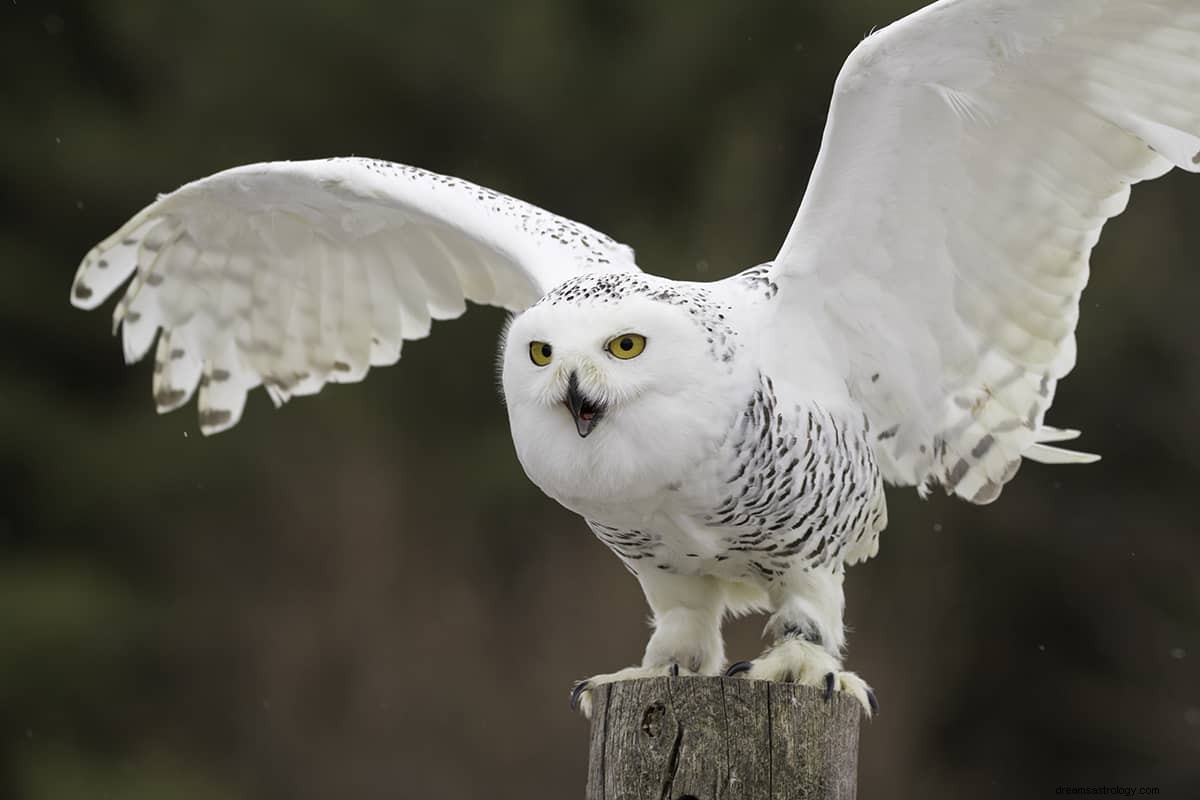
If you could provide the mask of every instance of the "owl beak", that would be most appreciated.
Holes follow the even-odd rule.
[[[588,399],[579,389],[577,374],[573,370],[569,377],[568,388],[564,403],[575,423],[580,438],[586,438],[603,416],[604,408],[602,404],[595,403]]]

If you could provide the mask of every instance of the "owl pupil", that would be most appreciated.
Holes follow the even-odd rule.
[[[541,347],[541,354],[543,358],[550,358],[552,351],[552,347],[548,344],[543,344]]]
[[[626,337],[620,341],[620,346],[622,350],[627,351],[631,350],[633,347],[633,342],[630,338]]]

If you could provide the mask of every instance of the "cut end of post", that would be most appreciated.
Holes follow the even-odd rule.
[[[821,690],[801,685],[719,677],[679,676],[612,683],[594,690],[587,791],[587,800],[726,800],[772,800],[781,796],[811,800],[851,800],[855,797],[861,708],[855,699],[838,694],[827,701]]]

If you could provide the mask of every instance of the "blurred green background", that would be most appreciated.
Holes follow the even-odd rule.
[[[255,391],[241,426],[210,440],[199,436],[193,407],[159,418],[152,411],[149,362],[125,369],[105,313],[79,313],[66,301],[72,274],[83,253],[161,191],[237,163],[354,154],[397,160],[468,178],[586,222],[634,246],[645,269],[681,278],[719,277],[772,257],[787,230],[817,150],[833,79],[844,57],[866,32],[920,6],[916,1],[517,0],[513,2],[316,0],[242,3],[5,0],[0,8],[0,742],[0,798],[515,798],[582,797],[588,726],[566,708],[571,680],[638,660],[647,634],[640,589],[581,523],[526,482],[513,455],[492,366],[502,312],[478,308],[406,348],[402,364],[276,411]],[[1087,469],[1027,465],[997,504],[986,508],[894,490],[880,557],[848,574],[849,664],[875,684],[884,712],[863,730],[861,798],[1043,797],[1062,784],[1159,786],[1168,797],[1200,797],[1200,484],[1199,181],[1176,173],[1136,191],[1130,212],[1107,227],[1084,302],[1078,370],[1062,386],[1049,422],[1080,427],[1105,460]],[[729,625],[731,658],[758,653],[760,618]]]

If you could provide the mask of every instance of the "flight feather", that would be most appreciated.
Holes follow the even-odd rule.
[[[638,270],[631,249],[588,227],[472,183],[407,166],[359,157],[316,161],[262,163],[231,169],[189,184],[158,199],[85,256],[74,281],[70,298],[77,307],[95,308],[133,275],[114,313],[114,332],[120,329],[126,361],[140,360],[157,341],[153,392],[160,413],[180,407],[198,391],[201,430],[210,434],[237,423],[249,389],[263,383],[275,402],[318,391],[325,383],[359,381],[371,366],[392,364],[399,358],[403,341],[427,336],[432,321],[460,316],[469,301],[521,311],[560,283],[577,274]]]

